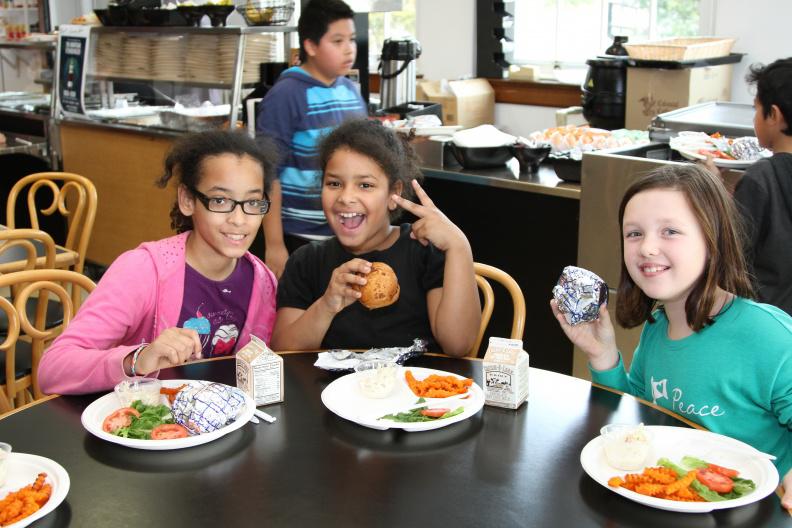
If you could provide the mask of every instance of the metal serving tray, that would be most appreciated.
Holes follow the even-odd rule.
[[[707,102],[667,112],[656,116],[649,127],[649,134],[652,141],[667,141],[681,131],[699,131],[711,134],[717,132],[729,136],[751,136],[755,135],[753,127],[754,110],[752,104],[727,102]]]

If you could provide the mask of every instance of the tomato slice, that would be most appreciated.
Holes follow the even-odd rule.
[[[103,423],[102,428],[104,432],[112,433],[124,427],[130,426],[132,422],[132,417],[139,417],[140,413],[136,409],[129,407],[124,407],[115,411],[106,417]]]
[[[421,410],[421,415],[434,418],[438,418],[451,411],[447,408],[432,408],[428,409]]]
[[[696,479],[710,489],[718,493],[729,493],[733,488],[734,484],[731,478],[716,472],[709,469],[698,469]]]
[[[158,440],[184,438],[189,436],[188,430],[183,426],[176,424],[163,424],[154,428],[151,433],[151,440]]]
[[[709,463],[707,469],[713,471],[720,474],[730,478],[735,478],[740,474],[737,470]]]

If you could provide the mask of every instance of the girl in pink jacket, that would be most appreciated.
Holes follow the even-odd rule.
[[[40,386],[45,393],[76,394],[107,390],[129,376],[155,375],[159,369],[181,364],[193,359],[231,354],[249,342],[251,333],[269,342],[275,317],[276,280],[274,274],[256,257],[247,251],[254,239],[270,204],[264,185],[275,172],[276,152],[270,144],[236,132],[212,131],[184,137],[175,144],[165,161],[165,172],[157,184],[165,188],[172,178],[178,183],[177,200],[171,212],[171,224],[178,234],[173,237],[146,243],[118,257],[65,330],[44,354],[39,367]]]

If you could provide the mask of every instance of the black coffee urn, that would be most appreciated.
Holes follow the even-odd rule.
[[[606,54],[593,59],[589,59],[586,63],[589,67],[587,75],[582,87],[582,98],[583,116],[592,127],[601,128],[611,130],[623,128],[625,123],[626,71],[627,52],[621,44],[627,41],[627,37],[616,36],[612,45],[606,50]]]

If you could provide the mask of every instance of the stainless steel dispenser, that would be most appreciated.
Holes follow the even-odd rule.
[[[390,108],[411,101],[415,101],[416,83],[415,60],[421,55],[421,47],[419,42],[413,39],[402,39],[396,40],[386,39],[383,45],[380,65],[381,85],[380,92],[381,108]]]

